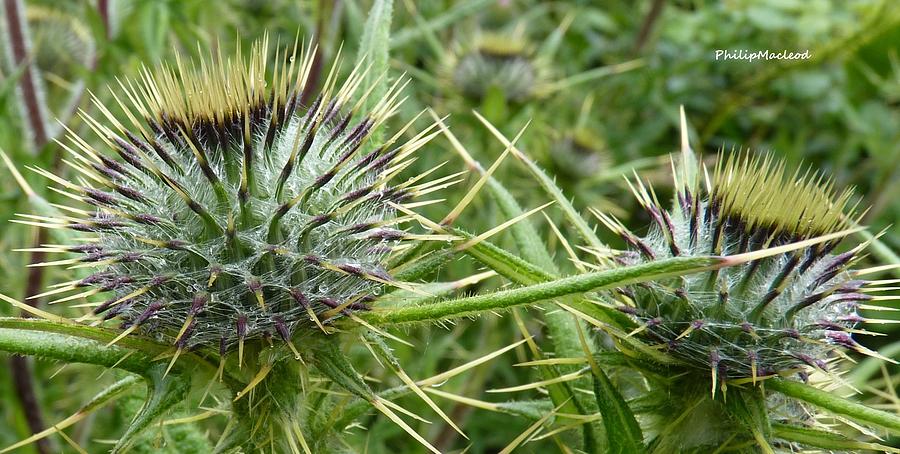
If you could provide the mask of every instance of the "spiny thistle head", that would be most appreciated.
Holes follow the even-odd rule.
[[[100,293],[109,295],[105,302],[93,304],[93,313],[101,320],[122,319],[127,333],[137,330],[185,348],[203,347],[223,355],[252,341],[283,340],[300,357],[290,339],[328,328],[337,319],[365,310],[385,285],[405,286],[391,278],[383,265],[388,252],[409,235],[397,227],[394,205],[435,187],[434,182],[421,183],[424,174],[397,185],[391,179],[409,164],[411,155],[431,138],[425,130],[403,145],[393,143],[410,125],[385,143],[372,143],[371,133],[396,111],[399,81],[369,113],[360,113],[367,70],[358,65],[342,85],[337,83],[338,64],[330,71],[320,95],[306,105],[301,100],[313,67],[311,48],[298,57],[279,50],[269,62],[267,38],[254,44],[248,58],[207,58],[144,71],[140,79],[123,82],[113,96],[124,114],[121,120],[95,99],[106,122],[83,116],[104,146],[96,149],[86,139],[70,134],[66,164],[77,173],[73,180],[38,170],[58,185],[57,191],[88,208],[68,207],[66,215],[53,218],[26,216],[41,226],[84,232],[89,237],[75,244],[46,246],[45,252],[80,253],[80,257],[52,263],[98,268],[94,274],[49,290],[58,303]]]
[[[556,170],[563,176],[574,179],[582,179],[596,175],[598,171],[609,165],[610,158],[606,149],[604,140],[589,128],[577,128],[564,134],[553,142],[550,151],[550,158]]]
[[[641,239],[608,215],[596,213],[602,222],[622,237],[632,250],[618,258],[625,263],[638,263],[676,256],[696,256],[749,254],[830,235],[835,238],[750,261],[741,265],[659,282],[625,287],[609,297],[622,303],[617,307],[638,322],[633,336],[660,347],[680,363],[712,375],[713,387],[725,380],[753,380],[778,373],[804,372],[810,367],[826,371],[830,355],[844,348],[875,355],[851,337],[864,320],[857,310],[875,297],[867,293],[870,283],[859,279],[849,270],[863,246],[841,253],[834,252],[843,235],[837,234],[852,225],[851,190],[835,195],[831,182],[810,173],[787,172],[783,163],[775,163],[770,156],[758,157],[745,153],[719,158],[711,177],[705,169],[688,169],[676,183],[676,205],[670,211],[661,206],[653,190],[638,180],[632,185],[633,192],[654,223],[649,234]],[[705,184],[701,185],[699,175],[705,174]]]
[[[517,102],[525,101],[533,94],[541,76],[538,68],[535,63],[527,42],[520,36],[510,36],[485,33],[479,35],[469,49],[461,51],[456,59],[450,65],[452,82],[461,93],[471,99],[480,101],[492,90],[499,90],[507,99]]]

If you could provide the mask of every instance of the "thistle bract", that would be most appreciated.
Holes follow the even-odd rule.
[[[71,181],[46,171],[39,171],[58,185],[57,191],[89,208],[65,207],[66,215],[53,218],[27,216],[41,226],[87,233],[77,244],[47,246],[46,251],[81,253],[80,257],[52,263],[96,268],[96,273],[47,291],[60,303],[103,292],[108,300],[94,304],[93,313],[104,320],[119,317],[127,333],[137,331],[174,343],[179,348],[205,347],[223,354],[236,349],[242,352],[245,340],[282,339],[300,356],[290,339],[314,329],[324,331],[336,320],[364,310],[385,285],[404,286],[394,281],[382,265],[387,253],[408,235],[399,229],[393,206],[433,186],[417,177],[395,186],[390,179],[405,167],[408,157],[428,140],[424,132],[405,144],[393,145],[398,135],[384,143],[370,143],[370,133],[395,111],[399,82],[369,113],[358,112],[367,88],[361,85],[367,72],[358,65],[342,85],[337,84],[337,64],[325,81],[322,93],[305,104],[302,99],[312,67],[311,49],[295,60],[293,53],[276,52],[274,62],[268,61],[267,41],[256,42],[246,61],[239,53],[235,59],[210,58],[191,63],[181,61],[152,73],[145,69],[140,79],[123,82],[112,95],[125,115],[117,118],[100,101],[94,100],[106,121],[83,117],[104,145],[100,150],[74,134],[69,136],[67,164],[77,173]]]
[[[661,348],[684,365],[707,371],[714,383],[735,379],[753,380],[778,373],[802,372],[811,368],[827,370],[832,350],[846,348],[873,355],[852,338],[858,324],[865,321],[856,310],[872,297],[862,289],[868,282],[856,279],[849,269],[861,248],[834,253],[841,237],[751,261],[743,265],[653,283],[622,288],[611,297],[620,302],[619,309],[632,317],[640,325],[632,334]],[[815,175],[786,172],[784,165],[768,158],[741,154],[719,159],[711,176],[703,169],[695,169],[693,175],[706,175],[704,185],[688,171],[676,185],[676,206],[669,211],[661,206],[653,190],[637,180],[631,188],[654,223],[647,237],[638,237],[613,218],[597,213],[601,220],[628,243],[631,250],[618,259],[630,264],[677,256],[694,256],[750,254],[836,233],[852,225],[851,191],[833,195],[832,184]]]

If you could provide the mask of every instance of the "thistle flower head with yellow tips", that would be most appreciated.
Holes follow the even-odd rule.
[[[410,157],[431,137],[426,130],[404,143],[395,143],[410,125],[383,143],[373,143],[371,134],[396,110],[400,81],[367,114],[359,111],[368,89],[363,83],[368,71],[359,64],[342,84],[338,82],[338,64],[328,74],[320,95],[306,102],[302,99],[313,67],[312,48],[296,58],[297,44],[291,52],[276,51],[271,61],[266,38],[254,44],[247,58],[213,56],[190,63],[179,58],[174,66],[144,71],[138,79],[121,82],[112,95],[124,115],[117,116],[95,98],[102,118],[83,117],[103,145],[97,148],[73,133],[68,138],[66,163],[75,172],[72,180],[39,170],[57,185],[55,190],[76,203],[58,217],[26,216],[25,223],[86,233],[87,239],[74,244],[46,246],[46,252],[81,254],[76,258],[50,262],[92,268],[95,273],[44,293],[60,303],[96,294],[108,295],[105,302],[92,304],[97,320],[121,319],[126,334],[136,331],[174,344],[179,349],[202,348],[224,356],[235,350],[243,354],[244,343],[282,341],[300,358],[292,339],[330,330],[335,321],[365,310],[385,286],[406,286],[390,277],[384,264],[388,253],[407,237],[393,206],[437,187],[435,182],[422,181],[424,174],[397,185],[391,179],[408,165]]]
[[[874,355],[854,339],[854,334],[865,333],[859,326],[866,321],[857,311],[875,297],[865,292],[869,283],[856,277],[850,269],[864,245],[839,253],[835,251],[845,231],[854,224],[852,193],[848,190],[836,195],[831,182],[812,173],[791,172],[769,155],[759,156],[739,152],[728,157],[720,156],[711,174],[704,168],[688,170],[676,178],[676,204],[670,211],[662,207],[653,189],[639,180],[630,183],[636,197],[654,223],[646,237],[637,236],[612,217],[598,212],[599,218],[628,244],[630,250],[617,258],[623,263],[632,264],[676,256],[741,255],[750,258],[758,252],[832,235],[834,238],[758,259],[737,266],[655,283],[623,287],[609,297],[637,324],[631,336],[661,348],[677,362],[711,376],[713,389],[730,380],[754,382],[764,377],[795,372],[805,375],[812,367],[827,373],[830,361],[846,349]]]
[[[708,448],[743,445],[769,447],[770,439],[783,444],[767,430],[771,422],[817,427],[823,414],[797,400],[766,390],[770,379],[796,379],[818,383],[840,383],[841,361],[850,352],[886,359],[861,344],[859,336],[872,333],[864,328],[883,321],[864,317],[862,310],[878,310],[886,298],[874,294],[885,281],[864,281],[867,270],[852,270],[866,244],[846,244],[859,219],[852,190],[836,191],[831,181],[810,171],[792,171],[770,155],[745,152],[720,154],[711,170],[697,163],[687,143],[684,122],[683,158],[680,171],[674,171],[674,207],[665,209],[653,188],[636,178],[628,184],[652,223],[647,233],[640,237],[611,216],[594,210],[594,214],[629,246],[625,252],[595,251],[598,256],[626,265],[649,263],[673,257],[723,256],[732,266],[620,288],[604,293],[597,303],[608,308],[610,316],[624,330],[608,330],[622,350],[634,354],[649,372],[634,392],[632,405],[655,452],[700,452]]]

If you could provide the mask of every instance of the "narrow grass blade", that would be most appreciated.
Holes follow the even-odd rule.
[[[428,20],[423,24],[408,27],[399,31],[391,38],[390,47],[395,48],[400,47],[412,41],[420,38],[422,34],[439,30],[478,12],[494,3],[494,0],[471,0],[473,1],[460,2],[454,7],[449,9],[444,13],[438,16]]]
[[[130,375],[114,383],[97,394],[85,404],[74,414],[53,425],[49,428],[5,448],[0,450],[0,454],[12,451],[63,430],[82,420],[98,409],[120,396],[134,385],[139,382],[140,378],[135,375]]]
[[[371,87],[373,83],[378,85],[372,89],[364,102],[363,112],[369,112],[381,101],[388,89],[390,81],[385,76],[389,68],[389,49],[390,29],[393,6],[393,0],[375,0],[370,10],[364,27],[360,45],[360,57],[368,59],[371,64],[364,81],[364,86]],[[380,137],[373,137],[372,142],[380,143]]]

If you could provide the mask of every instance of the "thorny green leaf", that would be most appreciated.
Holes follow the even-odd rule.
[[[616,388],[604,372],[598,368],[592,369],[594,394],[606,429],[607,443],[607,449],[609,453],[626,454],[637,454],[645,451],[642,432],[630,408]]]

